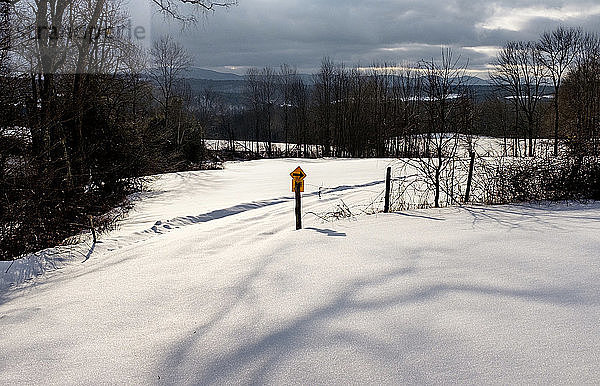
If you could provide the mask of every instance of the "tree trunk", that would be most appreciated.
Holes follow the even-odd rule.
[[[435,175],[435,195],[434,204],[435,208],[439,208],[440,192],[440,177],[442,165],[442,151],[441,147],[438,146],[437,151],[437,160],[438,162],[436,166]]]
[[[559,126],[559,107],[558,94],[558,90],[557,88],[555,92],[554,103],[554,112],[555,116],[554,123],[554,156],[557,157],[558,155],[558,148]]]

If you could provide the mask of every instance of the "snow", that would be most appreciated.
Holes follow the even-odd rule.
[[[446,208],[362,216],[381,207],[385,170],[394,160],[305,160],[287,159],[227,163],[225,170],[179,173],[156,177],[153,191],[142,194],[134,209],[117,230],[102,236],[90,254],[85,242],[78,246],[82,253],[58,253],[48,259],[61,259],[60,267],[22,284],[0,289],[0,379],[3,384],[70,384],[105,383],[164,384],[299,383],[303,384],[494,383],[600,383],[600,239],[600,203]],[[294,231],[293,202],[289,173],[299,164],[308,175],[303,204],[305,230]],[[358,216],[323,223],[320,217],[335,210],[342,203]],[[7,281],[27,263],[14,265],[2,279]]]

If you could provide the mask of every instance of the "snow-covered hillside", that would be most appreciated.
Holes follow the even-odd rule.
[[[345,383],[397,384],[402,383],[600,383],[600,204],[448,208],[362,216],[380,209],[386,168],[393,160],[291,160],[227,163],[225,170],[171,174],[156,179],[153,191],[144,193],[119,229],[101,237],[93,249],[80,245],[76,252],[64,252],[54,257],[56,269],[21,285],[7,288],[6,283],[25,274],[31,266],[25,261],[0,266],[3,285],[0,294],[0,384],[134,383],[139,384],[290,383],[314,384]],[[308,176],[303,200],[305,230],[294,231],[293,203],[289,173],[300,164]],[[357,216],[329,222],[321,220],[342,215],[346,207]]]

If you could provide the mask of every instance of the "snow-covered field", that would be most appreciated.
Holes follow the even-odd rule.
[[[381,208],[385,169],[393,160],[297,160],[290,159],[227,163],[224,170],[170,174],[156,180],[152,191],[142,194],[134,209],[117,230],[101,237],[91,249],[84,243],[70,251],[64,250],[45,265],[57,268],[15,287],[6,284],[36,272],[25,260],[0,268],[0,384],[73,384],[124,383],[142,384],[289,383],[313,384],[484,383],[600,383],[600,203],[541,206],[513,206],[446,208],[364,216]],[[308,175],[303,201],[305,230],[295,231],[289,173],[300,164]],[[328,222],[321,220],[341,215],[349,209],[355,216]]]
[[[516,145],[518,154],[527,154],[523,147],[526,141],[520,138],[516,144],[513,139],[507,139],[506,144],[502,138],[489,137],[485,136],[476,136],[468,137],[461,135],[459,140],[460,146],[458,154],[463,157],[469,157],[467,142],[470,142],[477,154],[482,157],[507,156],[514,155]],[[256,148],[256,141],[236,140],[232,142],[226,140],[208,139],[204,142],[208,149],[215,150],[232,149],[232,147],[237,151],[254,151]],[[534,143],[536,156],[547,157],[553,153],[553,147],[554,143],[552,139],[536,139]],[[287,151],[291,154],[296,154],[297,149],[295,144],[291,143],[273,142],[272,147],[276,153],[283,154]],[[404,142],[402,138],[398,138],[397,144],[392,138],[387,145],[391,154],[397,145],[401,149]],[[307,150],[310,154],[315,155],[322,154],[322,150],[320,146],[316,145],[307,145]],[[266,152],[267,146],[266,142],[259,142],[259,147],[261,152]],[[566,151],[566,143],[561,143],[559,148],[561,152]],[[425,136],[421,135],[421,141],[425,141]]]

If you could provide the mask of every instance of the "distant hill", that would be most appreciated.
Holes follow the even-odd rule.
[[[490,81],[474,76],[463,76],[461,77],[452,78],[451,81],[452,84],[456,85],[460,84],[464,86],[492,86],[492,83]],[[420,80],[421,79],[423,83],[427,84],[427,76],[421,76]]]
[[[243,103],[242,99],[245,83],[245,77],[241,75],[205,69],[197,67],[193,67],[185,73],[184,77],[186,78],[194,93],[201,94],[206,90],[210,90],[221,95],[227,104],[232,106],[241,107]],[[313,84],[313,76],[309,74],[299,74],[303,81],[309,86]]]
[[[243,94],[245,83],[241,80],[218,80],[204,79],[188,78],[187,81],[195,95],[202,95],[207,90],[219,94],[228,105],[235,107],[241,107],[243,103]]]
[[[466,76],[464,77],[463,78],[463,83],[470,86],[490,86],[492,85],[490,81],[478,77],[472,76]]]
[[[193,67],[185,73],[185,77],[189,79],[207,80],[214,81],[242,81],[246,78],[244,76],[232,73],[222,72],[200,68],[198,67]],[[306,84],[313,84],[313,74],[302,74],[298,74]]]
[[[186,72],[185,77],[192,79],[199,79],[221,81],[240,81],[244,80],[244,77],[233,73],[228,73],[215,71],[196,67],[192,67],[191,69]]]

